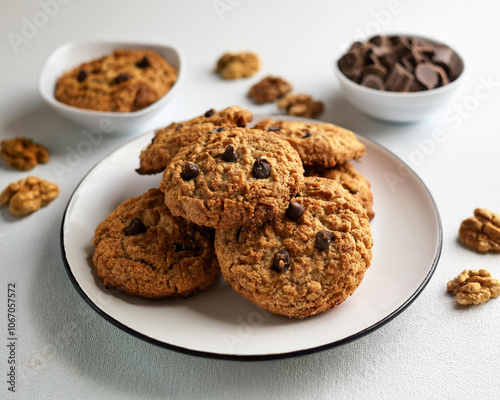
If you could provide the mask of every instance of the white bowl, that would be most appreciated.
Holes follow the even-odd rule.
[[[462,57],[457,53],[462,65],[462,71],[454,81],[448,84],[438,88],[424,91],[404,93],[385,91],[365,87],[349,79],[342,73],[338,67],[338,63],[339,57],[334,63],[334,71],[338,78],[344,93],[349,102],[361,111],[366,114],[377,119],[393,122],[415,122],[424,118],[440,110],[450,101],[463,79],[465,69],[465,65]],[[410,36],[420,38],[435,43],[444,44],[431,39],[415,35],[405,35]]]
[[[180,52],[173,47],[160,44],[153,44],[137,42],[88,42],[86,43],[68,43],[59,47],[52,52],[44,64],[40,72],[38,86],[40,94],[49,105],[62,116],[76,123],[91,129],[98,129],[107,134],[117,134],[134,132],[139,132],[144,123],[154,115],[159,112],[172,97],[179,86],[183,76],[182,59]],[[68,105],[56,100],[54,94],[57,80],[64,73],[76,67],[82,63],[90,61],[111,53],[117,48],[126,49],[146,49],[156,51],[168,61],[178,72],[177,80],[167,93],[158,100],[147,107],[134,112],[104,112],[79,108]]]

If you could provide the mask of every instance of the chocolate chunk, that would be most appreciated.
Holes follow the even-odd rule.
[[[323,231],[319,231],[316,235],[316,247],[321,251],[329,250],[328,249],[334,236],[332,232],[321,230]]]
[[[124,229],[124,232],[126,236],[137,235],[146,232],[147,228],[145,224],[141,221],[141,219],[137,217],[133,217],[130,221],[129,225]]]
[[[301,203],[291,201],[289,205],[286,212],[287,217],[293,220],[297,220],[299,218],[304,214],[305,210],[304,206]]]
[[[81,83],[86,79],[88,75],[87,71],[82,69],[83,70],[79,70],[76,77],[77,81]]]
[[[305,139],[310,137],[314,134],[312,133],[308,131],[307,131],[302,138],[303,139]]]
[[[363,60],[361,58],[360,54],[356,52],[350,52],[341,57],[338,62],[338,66],[341,72],[349,78],[354,80],[358,77],[361,72],[363,64]]]
[[[199,168],[194,164],[190,162],[186,162],[188,163],[184,164],[183,169],[181,173],[181,177],[184,181],[188,181],[193,179],[197,177],[199,173]]]
[[[119,84],[126,81],[130,80],[132,77],[130,74],[126,73],[121,73],[115,77],[114,82],[117,84]]]
[[[364,67],[362,72],[363,76],[363,77],[367,75],[375,75],[381,78],[382,80],[386,78],[388,71],[383,65],[379,64],[371,64]]]
[[[385,89],[389,91],[408,92],[411,85],[414,79],[413,75],[408,71],[399,63],[395,63],[395,64],[386,80],[384,84]]]
[[[215,128],[211,130],[208,132],[207,133],[209,134],[222,132],[226,130],[224,127],[220,127],[222,128]]]
[[[271,168],[269,164],[266,160],[259,157],[258,157],[254,163],[252,172],[254,177],[258,179],[264,179],[268,178],[271,174]]]
[[[175,129],[178,130],[180,130],[183,126],[183,124],[178,124]]]
[[[437,47],[431,60],[437,65],[443,68],[446,72],[448,76],[450,81],[452,81],[458,77],[462,71],[463,67],[459,57],[456,52],[451,49],[447,47]]]
[[[146,56],[144,56],[140,61],[136,63],[136,66],[139,68],[144,69],[150,67],[151,65],[149,58]]]
[[[239,239],[241,234],[244,229],[244,227],[239,227],[241,228],[238,228],[236,232],[235,239],[238,243],[239,241]]]
[[[272,269],[277,272],[283,272],[289,269],[290,265],[290,256],[287,250],[283,249],[275,253],[273,261]]]
[[[382,79],[378,76],[373,74],[371,74],[364,76],[364,77],[360,83],[363,86],[370,88],[379,90],[383,90],[384,88],[384,84]]]
[[[223,160],[227,162],[235,163],[239,158],[239,156],[232,145],[228,145],[226,148],[226,149],[222,156]]]
[[[358,190],[356,189],[349,189],[349,192],[354,195],[358,193]]]
[[[279,127],[272,126],[268,128],[267,131],[272,132],[276,132],[281,130],[281,128]]]
[[[204,117],[208,118],[214,115],[215,114],[215,110],[213,109],[211,109],[207,111],[206,112],[204,115]]]
[[[415,76],[418,81],[424,86],[428,89],[432,89],[438,86],[440,78],[439,77],[439,73],[434,69],[432,65],[426,63],[422,63],[417,65],[415,69]]]
[[[173,243],[175,250],[176,254],[177,252],[193,250],[193,248],[189,245],[183,243],[177,242]]]

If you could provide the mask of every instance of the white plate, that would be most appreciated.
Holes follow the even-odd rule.
[[[353,340],[376,329],[403,311],[422,291],[430,279],[439,260],[442,242],[442,232],[438,211],[429,191],[415,173],[392,153],[366,138],[358,138],[366,145],[367,151],[357,169],[365,175],[372,184],[375,216],[371,224],[374,241],[373,262],[360,286],[353,295],[338,307],[316,316],[300,320],[273,315],[251,304],[220,278],[217,283],[206,291],[186,299],[169,299],[153,301],[132,297],[104,287],[101,280],[95,274],[91,259],[93,252],[92,239],[96,226],[124,200],[141,194],[151,187],[158,187],[161,176],[141,176],[136,173],[140,152],[151,140],[153,133],[148,133],[132,140],[108,155],[89,172],[76,189],[69,201],[62,223],[61,239],[63,258],[70,278],[81,295],[102,316],[123,330],[149,342],[186,353],[218,358],[251,360],[280,358],[315,352]]]

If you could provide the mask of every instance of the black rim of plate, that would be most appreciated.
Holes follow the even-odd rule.
[[[442,248],[443,235],[441,219],[436,203],[428,188],[418,174],[394,153],[370,138],[357,134],[369,142],[385,151],[408,168],[421,184],[426,191],[432,203],[437,220],[438,228],[438,244],[431,267],[426,277],[412,295],[406,301],[390,314],[374,324],[346,338],[324,345],[306,349],[283,353],[277,353],[262,355],[244,355],[215,353],[189,349],[163,342],[136,331],[120,322],[100,309],[85,293],[74,276],[66,256],[64,241],[64,228],[67,212],[75,194],[90,173],[112,154],[120,150],[141,136],[138,136],[123,144],[106,155],[89,170],[81,180],[73,192],[66,206],[63,217],[61,227],[60,240],[62,257],[65,268],[70,280],[78,292],[89,305],[102,317],[120,329],[135,337],[157,346],[190,355],[207,358],[240,361],[258,361],[284,359],[315,353],[345,344],[360,338],[376,330],[389,322],[408,308],[421,293],[427,285],[432,277],[440,259]],[[303,118],[293,118],[297,120],[301,120],[318,123],[319,121]],[[271,115],[277,119],[289,119],[284,115]],[[266,115],[253,114],[258,118],[270,116]],[[148,132],[142,136],[152,134]]]

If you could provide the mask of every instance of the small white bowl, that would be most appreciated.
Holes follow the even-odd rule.
[[[457,53],[462,65],[462,71],[458,77],[452,82],[439,88],[416,92],[403,93],[379,90],[365,87],[351,80],[342,73],[338,66],[339,57],[334,61],[334,71],[339,80],[344,93],[350,103],[364,113],[374,118],[391,122],[415,122],[424,118],[438,111],[450,101],[463,79],[465,68],[465,64],[462,57]],[[423,39],[439,44],[444,43],[416,35],[403,34],[406,36],[410,36]]]
[[[64,117],[76,123],[91,129],[98,129],[107,134],[118,134],[136,132],[154,115],[159,112],[172,97],[179,86],[183,76],[182,59],[180,52],[173,47],[160,44],[155,44],[136,42],[89,42],[85,43],[68,43],[59,47],[52,52],[44,64],[39,75],[38,88],[41,95],[48,104],[57,112]],[[54,94],[57,80],[64,73],[76,67],[82,63],[90,61],[111,53],[118,48],[125,49],[144,49],[156,51],[168,61],[178,72],[177,80],[167,93],[154,103],[140,110],[133,112],[104,112],[79,108],[68,105],[56,100]]]

